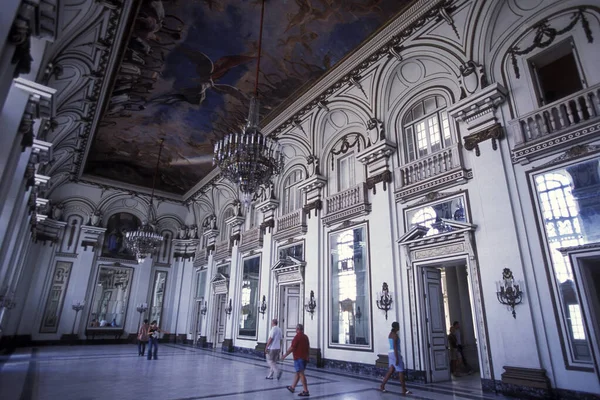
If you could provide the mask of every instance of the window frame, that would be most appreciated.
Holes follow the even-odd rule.
[[[570,95],[558,99],[551,102],[546,101],[544,96],[542,84],[540,80],[538,63],[543,62],[542,68],[557,60],[563,56],[555,57],[552,56],[559,50],[560,52],[564,51],[563,48],[569,48],[574,59],[580,82],[581,82],[582,90],[588,87],[581,61],[579,57],[575,43],[575,41],[571,35],[547,48],[542,49],[530,57],[526,61],[527,67],[529,70],[530,77],[536,98],[537,107],[543,107],[547,105],[561,100]],[[552,58],[553,60],[549,62],[540,61],[547,58]]]
[[[367,220],[366,222],[357,223],[328,232],[327,247],[328,251],[327,256],[328,280],[326,314],[328,330],[327,340],[328,348],[350,351],[359,351],[372,352],[374,348],[374,326],[373,321],[374,317],[373,313],[372,290],[371,264],[370,257],[370,239],[369,224]],[[336,235],[338,235],[345,231],[352,231],[356,229],[364,229],[364,237],[366,244],[363,249],[366,254],[362,255],[365,265],[365,302],[362,319],[358,322],[363,325],[368,324],[364,331],[369,335],[369,343],[366,345],[333,343],[332,339],[333,325],[332,316],[333,305],[332,290],[333,286],[332,279],[332,273],[333,269],[331,253],[332,238]],[[365,310],[368,310],[368,315],[365,315]]]
[[[281,215],[287,215],[302,208],[302,192],[298,187],[305,178],[306,172],[302,168],[296,167],[291,170],[284,179],[283,186],[282,196]],[[291,177],[295,178],[294,182],[290,183]],[[291,201],[293,196],[294,200]],[[297,177],[298,173],[300,177]],[[291,195],[295,194],[295,196]]]
[[[235,325],[236,329],[236,338],[240,340],[250,340],[257,341],[258,336],[260,321],[258,309],[260,302],[261,286],[262,254],[258,254],[252,255],[242,258],[241,265],[241,275],[238,286],[240,295],[238,304],[239,310],[237,321]],[[258,259],[258,276],[256,289],[257,293],[254,306],[249,307],[255,312],[256,320],[254,335],[242,335],[240,332],[240,323],[243,316],[242,292],[243,288],[243,280],[245,263],[254,259]]]
[[[576,164],[585,162],[596,158],[600,158],[600,154],[596,153],[586,157],[577,158],[564,163],[560,163],[549,165],[539,167],[527,172],[527,179],[530,198],[532,202],[539,242],[544,263],[551,294],[550,298],[554,309],[554,314],[559,327],[558,334],[566,370],[573,370],[590,372],[594,371],[593,357],[589,362],[575,359],[573,353],[573,341],[568,329],[569,322],[565,310],[560,303],[561,299],[560,284],[558,281],[554,264],[552,260],[551,250],[547,232],[544,225],[544,217],[542,208],[538,197],[536,177],[556,171],[565,169]],[[591,343],[588,344],[592,352]],[[570,264],[570,259],[566,261]]]
[[[337,158],[336,163],[336,193],[342,192],[356,186],[357,182],[356,171],[357,173],[356,164],[356,154],[354,151],[350,151],[345,154]],[[351,169],[351,171],[348,171],[348,184],[346,188],[342,188],[342,172],[346,173],[346,169],[342,167],[342,163],[346,163]]]
[[[450,119],[447,111],[449,102],[447,98],[437,92],[423,97],[417,101],[413,102],[401,118],[400,129],[403,145],[404,163],[409,164],[428,157],[442,150],[453,146],[456,142],[451,126]],[[432,135],[429,121],[435,115],[438,129],[439,148],[433,151],[433,146],[431,141]],[[419,136],[417,126],[421,124],[423,124],[427,146],[425,155],[420,155]],[[425,111],[425,102],[432,98],[436,100],[435,109],[427,113]],[[422,105],[423,113],[420,117],[412,118],[412,114],[419,105]],[[445,104],[440,106],[438,98],[443,100]],[[411,120],[407,123],[407,117],[411,114]]]
[[[220,229],[221,227],[221,231],[219,233],[219,237],[220,241],[230,240],[232,227],[226,222],[227,220],[235,215],[235,212],[233,207],[229,206],[224,211],[222,215],[222,219]],[[227,216],[230,211],[231,215]]]

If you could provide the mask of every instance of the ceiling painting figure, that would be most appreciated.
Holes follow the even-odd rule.
[[[238,130],[245,124],[254,81],[255,61],[257,57],[261,0],[144,0],[139,12],[112,90],[87,159],[86,174],[146,187],[151,186],[153,170],[156,161],[153,151],[159,138],[165,137],[165,156],[161,163],[157,189],[178,194],[184,194],[212,170],[212,154],[214,141],[226,134]],[[267,0],[264,25],[263,56],[258,92],[261,103],[261,120],[276,116],[293,95],[307,85],[313,84],[329,69],[411,2],[407,0]]]

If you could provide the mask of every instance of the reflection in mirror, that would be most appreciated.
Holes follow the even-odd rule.
[[[239,336],[244,336],[255,337],[257,332],[258,297],[259,285],[260,262],[261,258],[259,256],[243,260],[243,273],[241,293],[241,308],[240,319]]]
[[[442,200],[442,201],[411,209],[406,212],[407,229],[410,229],[417,225],[428,227],[429,229],[426,236],[452,231],[451,227],[444,224],[443,219],[464,222],[468,222],[465,207],[465,200],[464,195],[456,197]]]
[[[129,297],[133,271],[131,268],[123,267],[100,266],[96,283],[93,294],[92,304],[88,321],[88,327],[123,327],[125,321]]]
[[[366,225],[356,227],[330,234],[330,252],[331,284],[330,288],[331,326],[330,343],[336,345],[369,346],[371,342],[370,334],[371,330],[368,263],[367,251],[368,247]]]
[[[579,300],[582,296],[574,280],[573,270],[567,256],[562,254],[558,249],[600,241],[600,224],[598,224],[598,210],[600,210],[600,158],[597,157],[535,174],[532,181],[541,215],[539,221],[540,226],[545,232],[545,240],[550,256],[552,271],[557,289],[556,298],[561,307],[562,321],[562,330],[566,332],[566,341],[570,348],[571,357],[578,362],[592,363],[592,355]]]
[[[152,321],[156,320],[158,326],[161,326],[161,321],[164,299],[166,286],[167,272],[165,271],[156,271],[155,274],[153,286],[153,292],[151,301],[150,316],[149,320]]]

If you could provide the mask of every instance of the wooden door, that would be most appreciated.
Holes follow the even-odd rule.
[[[280,320],[280,326],[282,330],[284,351],[286,351],[291,345],[293,339],[296,334],[296,327],[298,323],[301,323],[300,316],[300,310],[302,306],[300,294],[300,285],[294,285],[292,286],[283,286],[281,295]]]
[[[429,374],[430,382],[437,382],[449,380],[450,378],[449,360],[447,346],[447,333],[446,329],[442,289],[441,278],[441,271],[433,267],[423,267],[425,315],[425,323],[427,335],[427,350],[429,354]]]

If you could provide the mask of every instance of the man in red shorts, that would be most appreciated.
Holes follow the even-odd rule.
[[[293,384],[286,388],[293,394],[296,386],[299,380],[301,380],[303,388],[303,392],[299,393],[299,396],[305,397],[309,396],[309,393],[306,378],[304,372],[309,359],[309,352],[310,346],[308,337],[303,333],[303,324],[298,324],[296,328],[296,335],[293,340],[290,347],[284,355],[283,354],[282,360],[286,358],[291,353],[293,353],[294,365],[296,373],[294,379]]]

